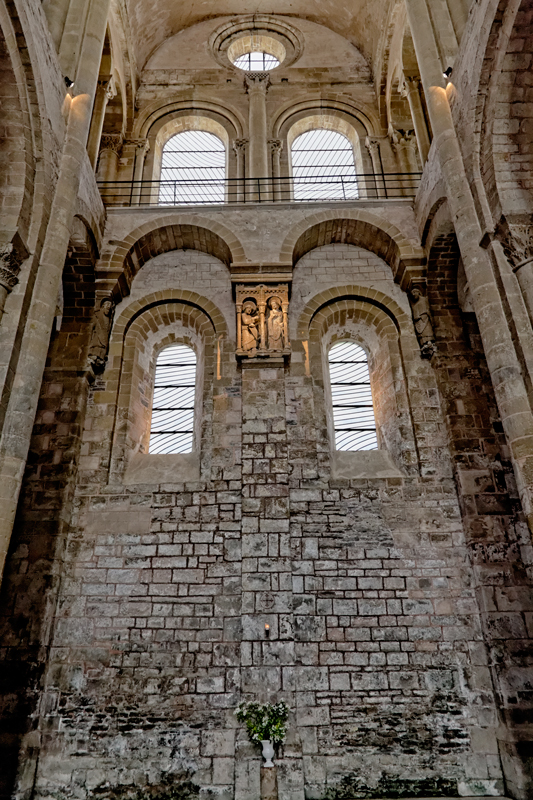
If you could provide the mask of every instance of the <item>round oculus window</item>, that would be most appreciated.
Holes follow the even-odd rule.
[[[275,56],[264,52],[249,52],[237,57],[233,63],[235,67],[245,71],[256,72],[269,71],[279,66],[280,62]]]

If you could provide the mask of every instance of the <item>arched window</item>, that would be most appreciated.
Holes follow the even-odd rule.
[[[334,344],[329,351],[329,368],[335,442],[335,450],[349,451],[378,450],[375,419],[367,356],[362,347],[352,341],[342,341]]]
[[[189,130],[177,134],[167,141],[162,150],[159,203],[168,205],[187,204],[223,203],[225,194],[225,174],[226,154],[224,144],[220,138],[206,131]]]
[[[353,148],[347,137],[333,130],[315,129],[299,135],[294,141],[291,148],[292,168],[294,183],[294,200],[345,200],[357,199],[359,195]]]
[[[173,344],[160,351],[156,364],[149,448],[149,454],[163,454],[190,453],[193,449],[196,388],[196,354],[191,347],[181,344]]]

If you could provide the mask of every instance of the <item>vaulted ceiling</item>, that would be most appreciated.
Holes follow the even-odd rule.
[[[165,40],[184,29],[205,20],[227,15],[262,14],[285,15],[307,19],[327,27],[343,36],[363,53],[370,65],[375,65],[389,17],[391,7],[397,4],[400,0],[268,0],[202,0],[156,0],[125,0],[138,70],[142,69],[150,56]]]

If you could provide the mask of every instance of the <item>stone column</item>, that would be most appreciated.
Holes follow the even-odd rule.
[[[365,145],[370,155],[374,176],[374,181],[369,178],[367,182],[367,191],[368,197],[386,197],[386,193],[383,172],[380,149],[380,140],[376,137],[366,136]]]
[[[25,328],[20,347],[20,355],[12,393],[8,403],[0,452],[0,572],[2,572],[7,554],[39,396],[39,391],[45,366],[60,284],[79,190],[81,166],[85,159],[93,102],[98,76],[109,9],[110,0],[91,0],[88,15],[85,35],[80,49],[76,79],[77,94],[71,101],[57,183],[54,188],[50,216]]]
[[[433,25],[434,35],[441,61],[442,71],[453,65],[457,54],[458,45],[447,2],[447,0],[432,0],[427,6]]]
[[[427,160],[431,143],[423,108],[420,92],[420,78],[406,75],[402,89],[402,95],[407,98],[409,105],[422,165],[423,166]]]
[[[273,198],[275,202],[281,200],[282,194],[280,182],[281,168],[281,155],[283,148],[283,142],[279,139],[273,139],[268,142],[269,143],[272,158]]]
[[[98,80],[98,82],[94,104],[88,144],[88,154],[91,164],[95,169],[97,161],[104,122],[106,108],[108,103],[117,93],[114,78],[111,76]]]
[[[533,225],[529,223],[516,224],[507,222],[508,231],[504,234],[500,231],[497,238],[501,243],[503,251],[510,264],[517,278],[531,323],[533,326]]]
[[[262,351],[266,351],[266,330],[265,326],[266,304],[265,300],[266,299],[262,298],[258,300],[259,318],[260,347],[258,348]]]
[[[42,8],[45,14],[47,21],[49,30],[57,52],[60,46],[70,3],[70,0],[43,0],[42,4]]]
[[[415,176],[411,173],[417,173],[419,170],[416,155],[416,142],[412,131],[404,131],[391,129],[390,134],[391,146],[398,160],[399,172],[403,174],[394,180],[388,191],[390,196],[399,196],[403,195],[412,197],[416,194],[417,182]]]
[[[268,72],[251,72],[245,75],[245,85],[249,98],[249,177],[253,179],[263,179],[262,184],[259,188],[254,181],[255,200],[266,199],[269,174],[269,162],[267,146],[267,127],[266,96],[270,83],[270,76]],[[265,197],[263,197],[263,185],[265,189]]]
[[[157,203],[159,192],[156,192],[156,197],[154,198],[155,189],[152,186],[152,192],[149,187],[143,191],[142,183],[145,159],[150,148],[149,139],[139,139],[137,140],[127,140],[127,144],[135,144],[135,158],[133,176],[133,182],[131,192],[131,206],[139,205],[143,202],[153,202]]]
[[[497,399],[502,421],[512,454],[520,494],[529,525],[533,530],[533,482],[530,476],[533,470],[533,417],[520,367],[497,284],[488,255],[479,245],[482,233],[469,183],[466,175],[441,69],[426,0],[407,0],[406,5],[432,127],[451,212],[468,282],[471,288],[474,307]]]
[[[243,202],[245,198],[245,156],[248,143],[248,139],[242,138],[234,140],[233,144],[233,148],[236,155],[237,163],[237,175],[236,188],[232,191],[230,186],[230,194],[229,199],[230,203],[234,199],[238,202]]]
[[[101,137],[100,146],[100,152],[98,164],[97,179],[100,183],[105,184],[100,186],[100,192],[104,202],[122,204],[125,200],[124,195],[125,193],[121,186],[116,185],[120,155],[122,150],[123,138],[123,134],[105,134]],[[127,195],[129,198],[129,187],[126,185]]]
[[[458,43],[460,43],[468,18],[469,8],[469,0],[447,0],[450,15],[457,39]]]

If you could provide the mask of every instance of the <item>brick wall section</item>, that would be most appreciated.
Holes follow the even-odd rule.
[[[473,313],[462,315],[458,304],[456,286],[457,265],[460,257],[454,235],[443,235],[434,242],[429,263],[428,295],[434,317],[438,352],[433,360],[439,384],[464,527],[475,579],[478,602],[481,609],[493,678],[502,722],[515,732],[516,744],[500,742],[503,758],[520,757],[526,767],[532,745],[524,722],[530,716],[533,702],[528,676],[533,665],[533,645],[528,620],[533,610],[532,571],[533,562],[529,532],[521,511],[511,463]]]
[[[38,689],[47,660],[51,622],[55,613],[76,480],[89,383],[86,371],[80,368],[86,355],[94,302],[94,253],[78,243],[72,245],[64,270],[64,310],[61,331],[53,335],[42,384],[16,523],[11,542],[10,555],[0,603],[0,616],[2,647],[1,671],[3,728],[0,738],[0,763],[12,765],[13,773],[6,776],[2,769],[6,784],[0,784],[4,796],[9,796],[17,762],[16,754],[32,729],[38,702]],[[30,737],[30,745],[23,744],[22,757],[26,772],[30,777],[35,753]]]
[[[495,708],[487,680],[478,609],[469,571],[457,496],[446,462],[433,451],[444,426],[432,369],[418,354],[413,331],[397,338],[418,449],[423,455],[407,478],[333,481],[325,424],[319,335],[309,334],[312,374],[306,372],[301,341],[294,339],[292,365],[238,369],[229,336],[221,339],[220,375],[211,388],[213,439],[205,444],[203,480],[187,483],[126,485],[107,479],[111,444],[106,420],[114,414],[109,404],[116,395],[116,352],[90,399],[84,429],[90,457],[78,479],[68,541],[51,568],[62,577],[41,701],[37,795],[81,799],[108,789],[120,798],[140,784],[162,793],[169,774],[173,782],[191,780],[225,800],[258,800],[261,758],[232,713],[241,698],[286,699],[292,708],[289,736],[278,763],[279,800],[323,799],[329,791],[339,798],[371,787],[382,794],[443,794],[504,791],[494,742]],[[330,287],[342,284],[358,268],[389,291],[385,268],[363,253],[337,260],[337,245],[316,260],[316,289],[326,285],[323,264],[328,263]],[[11,563],[12,582],[24,573],[23,551]],[[40,621],[41,604],[27,609],[28,624]],[[334,312],[339,331],[350,315]],[[158,326],[154,306],[148,331]],[[23,513],[35,514],[30,496]],[[21,657],[14,636],[12,658]],[[267,640],[264,622],[272,626]]]

